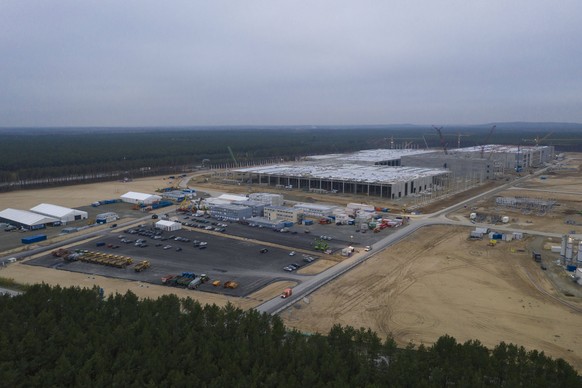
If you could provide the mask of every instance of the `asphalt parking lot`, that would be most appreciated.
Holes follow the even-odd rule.
[[[314,239],[323,235],[331,237],[327,242],[332,251],[337,251],[351,244],[356,248],[368,245],[387,235],[388,229],[376,234],[369,231],[365,233],[356,233],[353,226],[321,225],[314,225],[307,227],[301,225],[293,226],[288,233],[275,232],[267,228],[252,227],[235,223],[226,223],[225,232],[219,233],[214,231],[209,232],[195,226],[172,232],[162,232],[161,237],[156,239],[138,234],[129,234],[126,230],[104,231],[103,237],[77,245],[73,248],[131,257],[134,264],[142,260],[149,260],[151,267],[142,272],[135,272],[132,265],[125,268],[117,268],[77,261],[68,263],[64,259],[54,257],[49,253],[42,257],[28,261],[27,264],[103,276],[160,284],[163,276],[185,272],[208,275],[211,280],[197,288],[201,291],[238,296],[246,296],[272,282],[283,280],[291,280],[299,282],[308,275],[298,275],[294,272],[287,272],[282,269],[292,263],[306,265],[303,254],[318,258],[323,254],[314,250]],[[223,221],[208,219],[179,216],[181,221],[201,225],[219,227]],[[214,280],[238,282],[239,286],[235,289],[228,289],[211,285]],[[133,230],[155,231],[149,222]],[[193,245],[194,240],[207,242],[207,248],[201,249]],[[141,248],[135,244],[136,239],[144,239],[147,246]],[[174,237],[183,237],[190,241],[176,241]],[[293,250],[298,251],[294,257],[288,254]],[[264,248],[268,249],[266,253],[259,252]],[[132,240],[125,244],[122,239]]]

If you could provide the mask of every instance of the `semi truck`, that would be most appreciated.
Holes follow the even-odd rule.
[[[292,294],[292,288],[286,288],[281,295],[281,298],[285,299],[286,298],[290,297]]]

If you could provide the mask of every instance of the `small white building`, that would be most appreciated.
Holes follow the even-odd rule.
[[[217,198],[218,197],[210,197],[203,200],[203,204],[208,208],[212,208],[215,206],[221,206],[231,204],[231,201],[226,200]]]
[[[149,194],[129,191],[120,197],[122,201],[128,203],[139,204],[150,205],[161,200],[163,198],[159,195]]]
[[[291,207],[277,206],[268,206],[264,208],[264,217],[272,221],[277,220],[288,221],[296,223],[299,222],[301,212],[297,209]]]
[[[120,219],[120,218],[117,213],[113,212],[105,212],[107,213],[103,213],[96,215],[96,217],[95,222],[98,224],[102,224],[116,221],[116,220]]]
[[[295,205],[294,204],[294,208],[300,211],[306,216],[317,217],[327,217],[333,215],[333,211],[338,207],[336,206],[331,206],[315,204],[307,203],[299,203]]]
[[[86,219],[89,217],[87,212],[74,209],[50,204],[42,203],[30,209],[33,212],[47,216],[57,218],[63,223]]]
[[[237,202],[248,201],[249,199],[248,197],[244,196],[237,195],[231,194],[223,194],[218,197],[218,199],[219,199],[231,202]]]
[[[179,230],[183,227],[180,223],[171,221],[161,220],[157,222],[156,221],[155,226],[158,230],[159,229],[166,231],[174,231]]]

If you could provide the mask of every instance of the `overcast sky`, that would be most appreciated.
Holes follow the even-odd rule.
[[[414,123],[419,124],[465,124],[510,121],[545,121],[582,122],[582,0],[543,1],[539,0],[399,0],[219,1],[41,0],[0,0],[0,126],[86,126],[368,124]]]

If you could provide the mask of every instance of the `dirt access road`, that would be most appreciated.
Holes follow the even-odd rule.
[[[477,339],[491,348],[502,341],[516,343],[530,349],[542,350],[554,357],[562,357],[574,365],[578,370],[582,370],[582,338],[578,335],[582,322],[582,315],[550,299],[535,288],[528,274],[550,291],[552,286],[543,277],[540,270],[527,254],[517,251],[525,248],[527,241],[511,242],[489,248],[486,241],[467,241],[468,229],[461,227],[433,226],[421,230],[400,243],[376,255],[350,272],[311,295],[308,299],[281,313],[286,324],[305,332],[326,332],[336,323],[358,327],[369,327],[381,336],[392,335],[401,346],[410,342],[431,344],[444,334],[452,335],[459,341]]]

